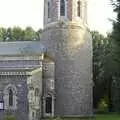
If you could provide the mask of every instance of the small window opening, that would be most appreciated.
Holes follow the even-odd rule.
[[[61,0],[60,5],[60,14],[61,16],[65,16],[65,0]]]
[[[48,18],[50,18],[50,2],[48,2]]]
[[[13,106],[13,92],[10,88],[9,93],[9,106]]]
[[[79,18],[81,15],[81,4],[80,0],[77,2],[77,14]]]
[[[46,98],[46,113],[47,113],[51,114],[52,112],[52,97],[50,96]]]
[[[51,80],[50,83],[50,88],[53,89],[54,89],[54,80]]]

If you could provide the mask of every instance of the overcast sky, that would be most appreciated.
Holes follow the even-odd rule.
[[[0,0],[0,27],[8,27],[19,26],[23,28],[24,28],[27,26],[31,26],[36,30],[43,27],[43,0]],[[111,30],[112,26],[110,22],[109,23],[108,18],[115,18],[115,14],[112,11],[112,7],[110,4],[110,0],[88,0],[88,6],[89,4],[88,11],[88,18],[89,28],[93,30],[97,30],[101,33],[105,34],[106,32]]]

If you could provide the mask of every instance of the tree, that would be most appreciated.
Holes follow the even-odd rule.
[[[115,72],[119,71],[120,69],[120,0],[113,0],[115,1],[112,0],[112,4],[114,7],[114,11],[117,15],[117,17],[115,21],[113,21],[113,30],[111,35],[112,41],[112,53],[113,59],[116,65],[117,65],[116,68],[117,68]]]
[[[31,27],[27,27],[24,31],[24,40],[27,41],[34,41],[39,39],[38,33],[34,31]]]
[[[24,40],[24,31],[19,27],[13,27],[12,32],[12,41],[20,41]]]
[[[109,66],[107,60],[109,58],[110,58],[109,54],[109,50],[110,48],[108,38],[106,38],[98,32],[96,31],[91,31],[93,42],[93,73],[94,89],[94,108],[97,108],[101,98],[107,97],[108,99],[108,85],[109,81],[108,83],[110,76],[110,74],[107,69],[110,69],[108,68]]]
[[[6,31],[5,37],[5,41],[12,41],[12,29],[10,28],[9,27]]]
[[[98,103],[102,95],[101,94],[101,85],[103,81],[103,71],[104,73],[103,68],[102,61],[103,63],[102,59],[103,61],[102,56],[103,58],[102,54],[103,56],[102,51],[103,53],[102,48],[103,47],[102,42],[104,38],[102,35],[101,35],[96,31],[92,31],[91,34],[92,34],[93,44],[93,73],[94,89],[94,107],[97,108]]]
[[[112,48],[111,52],[113,60],[112,67],[113,65],[112,75],[115,79],[114,80],[114,86],[115,88],[113,94],[113,102],[115,111],[120,112],[120,0],[112,0],[113,10],[116,14],[117,16],[115,21],[113,21],[113,30],[111,34],[112,44]]]
[[[8,29],[4,28],[0,28],[0,40],[3,41],[37,41],[35,40],[39,41],[40,39],[40,33],[43,31],[40,29],[37,31],[33,30],[32,27],[26,27],[26,29],[24,30],[19,27],[14,27],[12,28],[6,28]]]
[[[6,41],[6,29],[4,28],[0,28],[0,41]]]

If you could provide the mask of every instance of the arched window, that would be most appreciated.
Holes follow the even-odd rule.
[[[10,84],[6,86],[4,90],[4,95],[3,100],[4,98],[4,105],[5,109],[10,109],[14,110],[17,109],[17,89],[15,85],[11,84]]]
[[[48,1],[48,18],[50,18],[50,1]]]
[[[13,106],[13,93],[12,89],[9,89],[9,106]]]
[[[60,14],[61,16],[65,16],[65,0],[61,0],[60,3]]]
[[[50,96],[46,97],[46,112],[47,114],[51,114],[52,112],[52,96],[48,95]]]
[[[81,15],[81,1],[79,0],[77,2],[77,16],[80,17]]]

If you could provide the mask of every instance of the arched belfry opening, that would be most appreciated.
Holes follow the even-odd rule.
[[[65,0],[60,0],[60,16],[65,16],[65,6],[66,8],[65,4]]]
[[[77,16],[80,17],[81,17],[81,1],[79,0],[77,2]]]
[[[48,18],[50,18],[50,1],[48,1]]]

